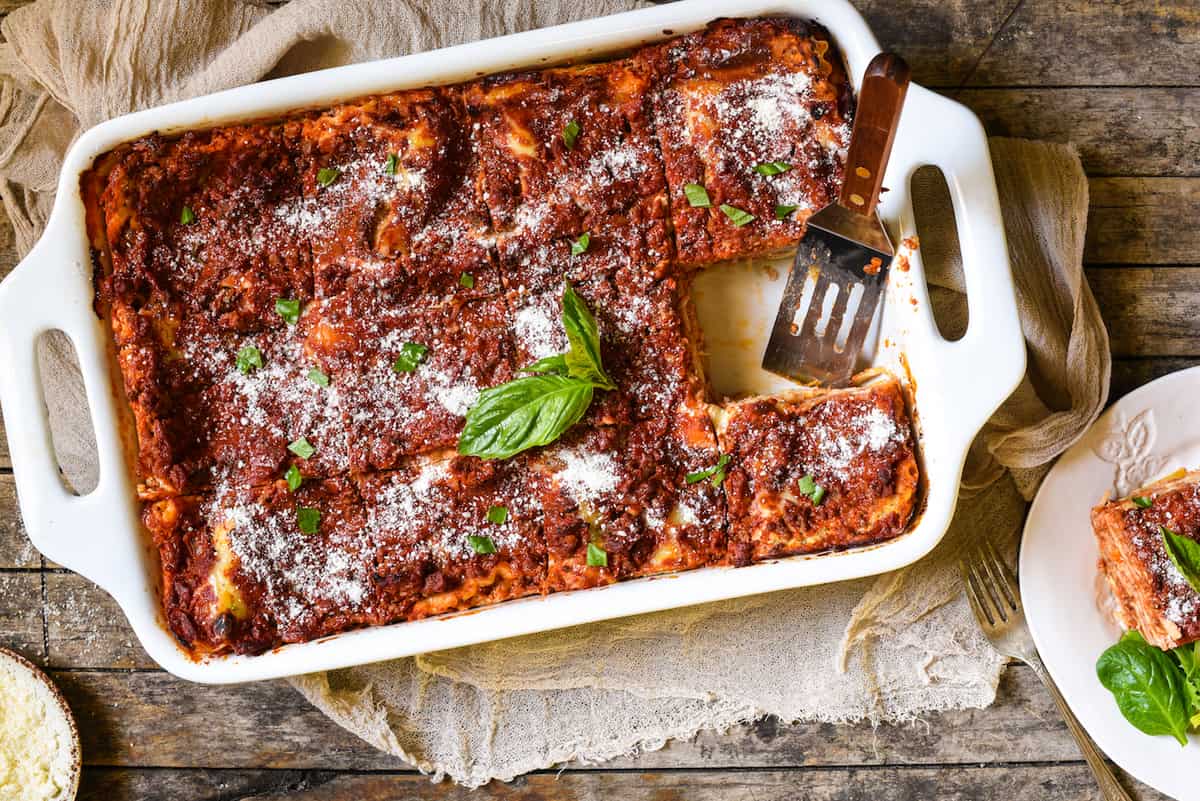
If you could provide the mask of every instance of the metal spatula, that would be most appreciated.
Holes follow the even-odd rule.
[[[870,62],[863,79],[846,162],[845,177],[839,199],[811,216],[792,267],[762,364],[764,369],[798,380],[843,385],[850,379],[882,293],[894,252],[891,242],[875,210],[911,72],[905,61],[893,53],[880,53]]]

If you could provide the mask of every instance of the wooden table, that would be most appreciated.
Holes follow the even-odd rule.
[[[1157,376],[1200,362],[1200,176],[1200,4],[1195,0],[996,0],[857,0],[882,42],[910,58],[916,80],[970,105],[983,119],[990,133],[1075,142],[1090,177],[1092,200],[1086,251],[1089,279],[1111,330],[1114,398]],[[0,436],[0,642],[47,666],[79,716],[86,766],[81,797],[100,800],[289,798],[332,799],[467,798],[468,792],[448,783],[434,786],[396,759],[379,753],[322,717],[281,681],[234,687],[206,687],[179,681],[156,669],[140,649],[115,605],[90,583],[41,559],[23,534],[6,443]],[[1093,781],[1050,701],[1028,670],[1008,670],[993,708],[941,714],[904,726],[785,725],[770,719],[721,735],[708,733],[635,759],[529,775],[509,785],[492,785],[472,796],[529,799],[848,799],[1090,799],[1096,797]],[[17,262],[8,221],[0,227],[0,277]],[[1142,799],[1162,797],[1138,787]]]

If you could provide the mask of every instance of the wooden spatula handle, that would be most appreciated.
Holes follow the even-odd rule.
[[[869,216],[878,202],[883,176],[889,158],[910,76],[909,66],[901,57],[893,53],[880,53],[873,58],[865,72],[859,96],[846,163],[845,177],[839,200],[840,205]]]

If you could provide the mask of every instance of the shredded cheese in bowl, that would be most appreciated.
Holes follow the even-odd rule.
[[[46,676],[24,659],[0,647],[0,799],[7,801],[70,801],[75,798],[80,774],[80,749],[77,731],[65,702]]]

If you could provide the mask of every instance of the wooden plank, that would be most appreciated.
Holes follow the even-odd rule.
[[[160,672],[112,672],[70,671],[54,673],[82,725],[85,759],[89,765],[234,768],[261,767],[330,770],[397,770],[406,767],[400,760],[377,751],[322,716],[283,681],[265,682],[229,687],[190,684]],[[997,705],[985,710],[962,710],[930,715],[919,724],[872,727],[867,723],[839,726],[817,723],[783,725],[772,718],[736,728],[728,734],[702,733],[692,740],[673,742],[663,749],[606,763],[605,768],[648,769],[691,768],[769,768],[860,765],[1008,763],[1078,760],[1079,752],[1033,673],[1021,667],[1005,673]],[[220,737],[196,737],[196,732],[218,732]]]
[[[1194,224],[1200,217],[1200,178],[1169,178],[1094,178],[1089,181],[1090,205],[1084,259],[1092,264],[1200,264],[1200,228]]]
[[[980,117],[990,135],[1020,137],[1076,144],[1088,175],[1200,176],[1200,88],[1138,88],[1056,88],[976,89],[946,93],[971,108]]]
[[[1090,771],[1082,764],[1007,767],[901,768],[778,771],[628,772],[603,771],[529,774],[510,783],[494,782],[479,790],[469,790],[445,781],[433,785],[427,777],[411,774],[353,774],[301,773],[293,771],[117,770],[86,770],[79,798],[88,801],[140,801],[144,799],[185,798],[191,801],[284,801],[394,801],[420,798],[438,801],[475,801],[483,797],[504,801],[592,801],[618,798],[627,801],[856,801],[928,801],[932,799],[1003,799],[1007,801],[1092,801],[1098,792]],[[1165,796],[1126,780],[1138,801],[1168,801]]]
[[[1150,356],[1188,357],[1200,355],[1200,321],[1195,312],[1197,293],[1200,289],[1200,268],[1132,268],[1088,269],[1087,276],[1109,331],[1112,354],[1119,357]]]
[[[0,474],[0,569],[9,568],[35,568],[41,566],[40,558],[26,535],[19,511],[14,477],[10,474]]]
[[[885,49],[893,49],[902,54],[912,67],[914,81],[930,87],[957,87],[966,79],[989,42],[999,30],[1015,0],[908,0],[901,14],[894,0],[856,0],[855,5]]]
[[[1131,391],[1159,377],[1200,364],[1200,358],[1178,357],[1166,358],[1120,358],[1114,359],[1112,370],[1112,379],[1109,400],[1114,401]]]
[[[46,609],[49,652],[46,663],[55,668],[157,668],[156,664],[142,649],[116,602],[98,586],[75,573],[46,573]]]
[[[0,644],[40,663],[45,655],[41,595],[41,576],[36,572],[0,573]]]
[[[972,86],[1000,85],[1005,86],[1052,85],[1197,86],[1195,65],[1200,59],[1200,6],[1193,0],[1164,0],[1133,2],[1122,0],[1024,0],[991,45],[967,83]]]

